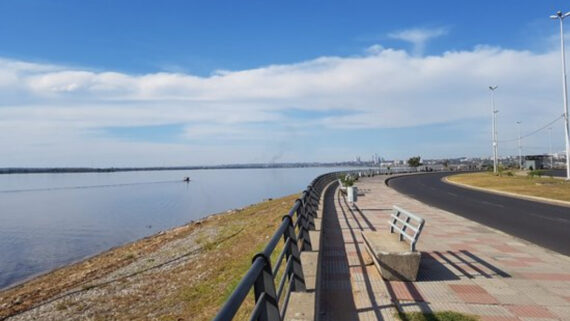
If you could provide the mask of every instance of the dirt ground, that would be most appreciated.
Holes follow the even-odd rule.
[[[251,263],[251,256],[262,248],[291,207],[297,195],[267,201],[238,210],[210,216],[202,220],[169,230],[105,252],[83,261],[53,271],[17,286],[0,292],[0,320],[206,320],[210,320],[225,301]],[[238,319],[242,319],[252,306],[250,299],[240,312]]]

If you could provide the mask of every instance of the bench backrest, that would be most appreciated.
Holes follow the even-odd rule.
[[[411,251],[416,251],[415,246],[425,222],[424,219],[405,210],[397,206],[393,206],[393,212],[391,215],[391,220],[389,221],[390,227],[390,233],[398,232],[400,241],[404,241],[405,240],[409,242]]]

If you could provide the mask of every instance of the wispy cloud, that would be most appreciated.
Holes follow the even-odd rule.
[[[441,27],[437,28],[415,28],[398,31],[390,33],[389,36],[390,38],[397,39],[409,42],[413,45],[413,51],[414,55],[419,56],[423,55],[427,42],[432,39],[448,34],[449,30],[448,28]]]
[[[91,165],[90,159],[106,165],[135,164],[189,164],[219,162],[244,162],[283,152],[275,146],[295,146],[285,160],[347,158],[337,154],[325,157],[311,142],[315,135],[332,135],[341,131],[347,135],[361,130],[415,127],[489,117],[488,84],[498,84],[497,105],[501,112],[501,134],[508,128],[517,128],[507,120],[516,118],[529,126],[560,114],[559,48],[540,53],[480,46],[472,50],[449,52],[436,56],[416,57],[402,50],[371,46],[364,56],[338,57],[323,57],[294,64],[266,66],[248,70],[219,72],[205,78],[183,73],[160,73],[134,75],[109,71],[99,72],[63,66],[33,64],[22,61],[0,59],[0,148],[2,155],[0,166],[83,165]],[[176,140],[144,141],[144,136],[137,140],[126,140],[122,137],[112,137],[104,129],[123,127],[143,128],[150,126],[155,129],[174,124],[181,128]],[[446,31],[399,34],[420,44]],[[333,139],[322,139],[321,150],[333,150],[328,144]],[[346,143],[339,150],[350,149],[352,144]],[[518,119],[526,114],[529,119]]]

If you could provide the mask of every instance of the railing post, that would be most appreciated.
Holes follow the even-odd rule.
[[[260,259],[265,260],[265,265],[262,271],[259,275],[254,284],[254,288],[255,302],[257,303],[263,293],[265,293],[263,305],[257,321],[281,321],[278,304],[276,297],[274,278],[272,274],[270,261],[268,257],[261,253],[254,256],[253,261]]]
[[[417,230],[414,235],[414,239],[412,243],[411,244],[411,250],[413,251],[417,250],[416,249],[415,245],[416,247],[417,240],[422,230],[425,223],[425,220],[421,219],[421,220],[417,229]]]
[[[395,217],[392,222],[394,224],[398,223],[397,222],[397,219],[400,215],[401,214],[399,210],[395,209],[392,210],[396,213],[394,213],[392,214],[396,216]],[[392,225],[390,228],[390,233],[394,233],[394,228]]]
[[[289,247],[286,251],[286,257],[288,261],[290,257],[292,261],[292,270],[289,275],[289,280],[292,284],[292,291],[306,291],[304,276],[301,262],[300,253],[298,246],[298,241],[295,234],[295,227],[292,220],[288,215],[285,219],[288,219],[290,223],[284,236],[284,242],[286,242],[288,237],[290,238]],[[307,235],[308,238],[308,232]],[[310,248],[310,242],[309,245]]]
[[[312,251],[312,245],[310,240],[310,236],[308,230],[308,218],[306,213],[306,209],[305,202],[301,199],[301,206],[297,210],[297,218],[299,221],[299,232],[300,230],[299,236],[302,242],[301,246],[301,250],[306,251]],[[293,227],[293,234],[294,232],[294,225]]]
[[[403,241],[404,236],[402,234],[406,232],[407,226],[408,225],[404,224],[403,225],[399,239],[401,240],[399,241]],[[405,219],[405,223],[409,223],[410,221],[410,216],[407,216],[406,221]]]
[[[315,192],[313,188],[309,191],[308,199],[307,204],[308,202],[308,216],[313,227],[314,227],[314,222],[312,219],[316,216],[316,212],[318,205],[318,203],[316,203],[315,196]]]
[[[309,191],[307,205],[308,203],[308,211],[306,211],[307,224],[307,228],[310,230],[314,230],[315,226],[314,219],[316,215],[316,212],[318,204],[315,204],[316,200],[315,202],[314,196],[315,194],[313,186]]]

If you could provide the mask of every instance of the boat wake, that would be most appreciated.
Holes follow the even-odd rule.
[[[128,183],[111,184],[91,185],[64,186],[60,187],[33,188],[27,189],[0,190],[0,193],[16,193],[31,192],[46,191],[69,190],[80,189],[103,188],[121,187],[141,185],[159,184],[163,184],[180,183],[180,180],[169,180],[167,181],[138,182]]]

